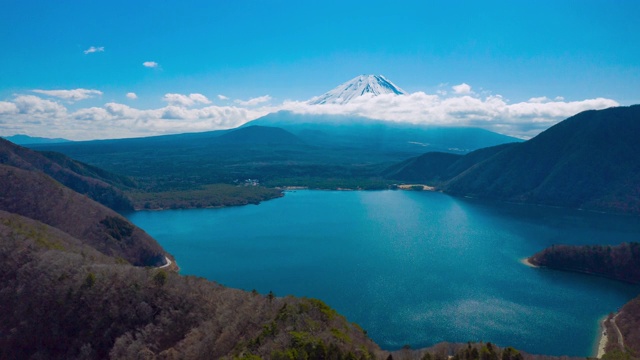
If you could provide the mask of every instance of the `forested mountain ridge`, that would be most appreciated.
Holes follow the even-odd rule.
[[[147,234],[114,211],[68,188],[41,172],[25,170],[6,165],[0,165],[0,183],[2,187],[0,199],[0,210],[21,215],[41,222],[61,230],[76,238],[81,239],[88,245],[109,256],[120,258],[135,265],[154,266],[165,264],[165,253],[158,243]]]
[[[191,159],[167,144],[165,137],[157,137],[138,143],[136,139],[124,139],[115,147],[121,151],[121,159],[111,153],[113,144],[109,141],[97,141],[77,144],[89,154],[93,154],[107,161],[115,162],[112,170],[121,173],[123,169],[123,162],[127,163],[133,171],[141,176],[135,180],[131,177],[114,173],[73,159],[59,152],[49,151],[35,151],[0,139],[0,163],[4,163],[28,170],[37,170],[45,173],[65,185],[117,211],[127,211],[135,209],[152,209],[227,206],[251,204],[281,196],[281,191],[257,186],[237,186],[237,184],[218,184],[204,185],[194,179],[202,176],[197,171],[204,172],[203,168],[216,168],[210,164],[198,164],[197,159]],[[203,146],[197,140],[207,142],[220,140],[220,145],[240,139],[242,147],[250,147],[256,139],[255,129],[250,129],[243,134],[221,131],[215,135],[185,134],[176,137],[198,148]],[[170,159],[165,161],[161,165],[149,160],[161,149],[182,160],[188,162],[191,170],[187,172]],[[272,145],[281,138],[294,137],[293,141],[298,141],[293,135],[272,131],[272,136],[263,140],[263,145]],[[132,151],[138,151],[141,158],[132,160],[128,154]],[[56,150],[66,149],[63,144],[55,144],[62,147]],[[144,182],[148,175],[150,181]],[[66,143],[70,146],[77,143]],[[166,191],[158,192],[158,188]],[[239,180],[246,180],[240,176]]]
[[[405,181],[426,183],[437,186],[442,184],[474,166],[488,159],[507,148],[519,143],[507,143],[476,150],[464,155],[439,152],[430,152],[411,158],[387,168],[382,173],[386,178]]]
[[[640,243],[633,242],[631,243],[624,243],[617,246],[604,246],[600,245],[592,246],[581,246],[555,245],[531,256],[528,260],[534,265],[547,267],[556,269],[580,272],[598,275],[622,281],[633,283],[640,283]]]
[[[430,169],[428,159],[433,158],[433,154],[425,154],[402,167],[402,171],[386,175],[398,180],[404,180],[405,174],[419,174],[424,181],[437,180],[438,189],[450,194],[507,201],[615,212],[640,214],[640,156],[640,142],[636,139],[640,131],[640,104],[634,106],[585,111],[563,121],[525,142],[478,150],[457,159],[451,158],[449,165]]]
[[[640,105],[599,110],[585,111],[557,124],[529,141],[507,148],[490,159],[471,168],[444,185],[442,189],[451,194],[481,197],[489,197],[503,200],[579,208],[640,214],[640,159],[637,155],[640,151],[640,143],[637,139],[640,129]]]
[[[133,209],[130,200],[124,195],[120,189],[125,188],[135,187],[135,183],[127,177],[117,175],[72,159],[62,154],[53,152],[37,152],[0,138],[0,164],[4,164],[27,170],[39,171],[48,175],[68,187],[97,201],[106,206],[116,210],[128,210]]]
[[[63,138],[54,138],[34,137],[22,134],[18,134],[14,135],[1,137],[16,144],[21,145],[33,144],[56,143],[65,142],[69,142],[71,141]]]

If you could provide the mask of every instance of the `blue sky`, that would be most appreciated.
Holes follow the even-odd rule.
[[[414,114],[414,122],[429,122],[434,113],[440,114],[437,123],[472,124],[527,138],[543,128],[526,126],[527,119],[548,126],[576,109],[640,103],[640,2],[636,1],[375,1],[58,1],[3,0],[0,23],[0,136],[20,132],[40,136],[60,136],[77,139],[136,136],[176,132],[209,130],[234,126],[273,110],[302,107],[282,104],[287,101],[304,101],[329,90],[360,74],[382,74],[409,92],[440,96],[428,106],[441,105],[453,95],[452,86],[467,83],[473,91],[458,95],[460,102],[468,105],[479,99],[485,122],[472,117],[456,118],[454,112],[441,109],[424,114]],[[534,118],[539,108],[501,125],[488,117],[503,117],[529,107],[529,103],[545,103],[546,119]],[[206,100],[181,101],[166,95],[202,95]],[[503,111],[490,108],[497,95],[501,98]],[[53,93],[49,90],[94,90],[98,92]],[[478,113],[477,109],[464,108],[465,114]],[[605,99],[597,102],[581,103],[592,99]],[[455,102],[446,108],[462,106]],[[250,106],[245,102],[257,98]]]

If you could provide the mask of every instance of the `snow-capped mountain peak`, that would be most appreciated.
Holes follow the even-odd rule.
[[[360,75],[324,94],[313,98],[307,102],[312,105],[329,104],[344,104],[348,103],[354,99],[367,94],[371,94],[375,96],[383,94],[392,94],[401,95],[406,94],[406,92],[381,75]]]

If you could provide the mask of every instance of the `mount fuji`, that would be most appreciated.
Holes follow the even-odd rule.
[[[389,94],[404,95],[406,92],[381,75],[361,75],[342,84],[330,91],[324,94],[308,100],[308,104],[314,105],[329,104],[337,104],[341,105],[346,104],[362,96],[370,94],[376,96],[383,94]]]

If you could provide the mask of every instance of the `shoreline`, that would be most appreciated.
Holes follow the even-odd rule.
[[[427,185],[421,184],[404,184],[400,185],[396,185],[399,190],[410,190],[416,191],[417,188],[418,190],[419,192],[421,186],[421,191],[435,191],[435,187]]]
[[[608,319],[608,315],[605,315],[599,322],[599,337],[596,343],[596,347],[594,349],[593,353],[595,358],[601,359],[605,353],[605,349],[608,344],[608,340],[606,322]]]

